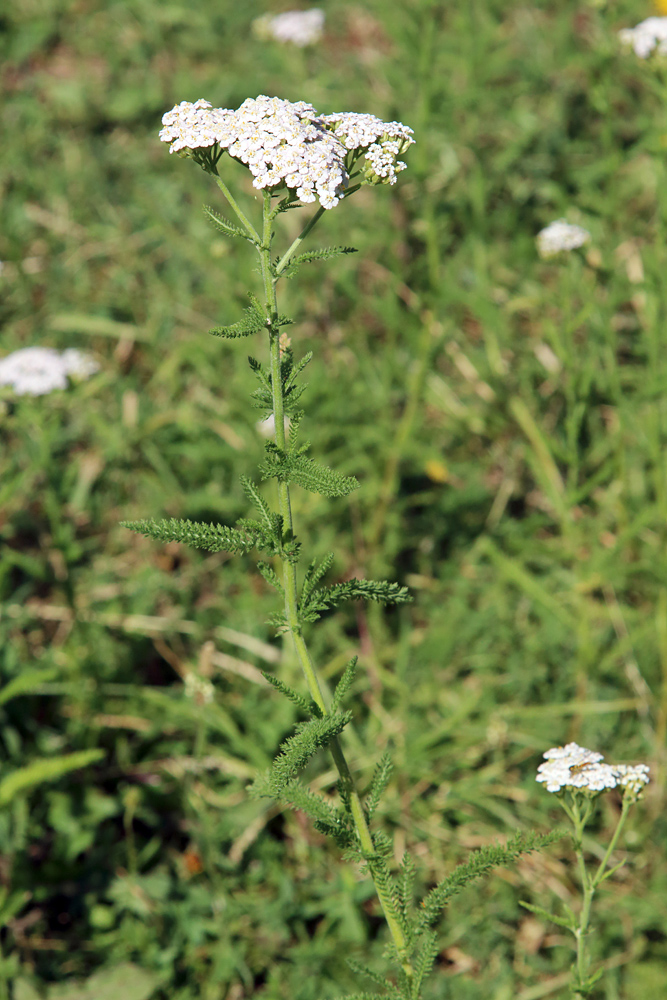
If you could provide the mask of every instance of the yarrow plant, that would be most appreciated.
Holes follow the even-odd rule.
[[[296,691],[272,674],[264,674],[272,686],[295,705],[302,717],[293,734],[283,743],[271,769],[255,781],[251,792],[308,813],[318,831],[331,837],[348,858],[358,862],[372,878],[389,933],[388,956],[395,970],[387,976],[355,964],[354,970],[380,984],[391,1000],[417,1000],[439,950],[432,927],[440,920],[443,908],[465,885],[493,868],[556,838],[561,834],[515,836],[505,847],[489,847],[479,851],[426,894],[418,907],[414,897],[415,863],[406,853],[396,873],[391,868],[392,843],[386,834],[374,828],[374,816],[391,774],[391,759],[383,754],[363,795],[358,789],[340,737],[354,715],[347,702],[357,669],[356,656],[344,668],[330,700],[325,697],[307,642],[308,629],[328,610],[348,600],[367,600],[397,605],[410,600],[406,589],[388,580],[350,579],[329,585],[324,581],[334,559],[331,553],[304,560],[292,509],[291,492],[295,487],[337,498],[358,488],[358,481],[314,461],[298,437],[305,412],[299,406],[305,385],[299,380],[312,355],[295,359],[289,339],[281,329],[293,321],[278,311],[277,288],[283,279],[295,275],[302,266],[355,252],[350,246],[303,250],[303,242],[326,212],[347,201],[362,185],[393,185],[406,165],[400,158],[414,142],[412,130],[399,122],[385,122],[372,115],[347,112],[320,114],[311,104],[263,96],[244,101],[237,110],[214,108],[208,101],[182,102],[164,115],[160,138],[174,152],[191,159],[213,177],[237,219],[233,223],[209,207],[205,215],[225,236],[246,240],[257,251],[262,282],[262,298],[250,291],[250,304],[240,320],[209,331],[217,337],[236,339],[262,334],[267,342],[265,359],[248,358],[258,385],[252,398],[273,438],[267,441],[259,478],[274,481],[278,509],[274,509],[257,482],[243,478],[244,492],[257,513],[230,526],[174,519],[131,522],[126,526],[156,540],[185,542],[202,549],[244,554],[254,549],[280,563],[280,575],[267,560],[258,561],[258,570],[277,593],[281,606],[271,620],[279,632],[290,634],[308,691]],[[252,223],[221,175],[224,154],[247,167],[262,201],[261,225]],[[337,798],[313,792],[300,776],[305,766],[322,748],[328,748],[338,773]],[[320,204],[288,247],[276,254],[279,218],[285,211],[316,202]],[[211,689],[195,690],[191,680],[187,692],[201,703],[211,697]]]
[[[573,968],[572,991],[575,997],[589,997],[603,970],[590,971],[591,962],[587,942],[593,899],[598,887],[622,865],[608,867],[630,809],[640,798],[649,780],[649,768],[646,764],[630,765],[611,765],[603,762],[603,755],[571,742],[566,745],[549,749],[544,754],[545,762],[538,767],[536,780],[545,785],[547,791],[556,794],[573,827],[573,838],[581,882],[583,899],[579,915],[566,906],[565,916],[554,915],[539,907],[524,903],[527,908],[567,929],[573,934],[576,944],[576,960]],[[586,824],[592,815],[599,796],[604,792],[616,788],[620,789],[622,796],[621,811],[615,828],[601,861],[591,868],[587,863],[583,848],[583,835]]]

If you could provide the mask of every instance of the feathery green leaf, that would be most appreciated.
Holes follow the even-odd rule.
[[[388,581],[372,581],[354,578],[338,584],[313,591],[301,608],[304,621],[314,621],[319,617],[321,612],[337,606],[347,600],[372,600],[379,603],[390,604],[406,603],[412,600],[407,588]]]
[[[275,273],[286,278],[291,278],[296,274],[302,265],[311,262],[330,259],[344,255],[352,254],[358,252],[357,249],[352,247],[337,246],[308,251],[293,257],[286,263],[282,270],[278,270],[279,258],[275,261]]]
[[[272,567],[263,562],[257,562],[257,568],[259,572],[269,585],[276,589],[284,598],[284,588]]]
[[[293,482],[307,490],[333,498],[347,495],[360,485],[354,477],[345,477],[331,469],[320,465],[302,454],[287,457],[269,441],[267,448],[267,458],[260,469],[263,479],[276,478],[282,482]]]
[[[260,513],[265,524],[269,531],[273,530],[273,520],[272,513],[268,505],[259,492],[257,487],[251,480],[241,475],[240,479],[243,489],[249,499],[256,507]]]
[[[358,664],[358,659],[355,655],[347,664],[343,673],[336,686],[332,700],[331,711],[335,712],[339,710],[343,700],[350,688],[355,678]]]
[[[319,714],[321,717],[321,711],[315,703],[305,698],[281,680],[268,672],[262,671],[263,676],[273,687],[284,695],[290,700],[302,711],[308,716]]]
[[[121,526],[140,533],[147,537],[163,542],[180,542],[212,552],[225,551],[233,553],[246,553],[256,546],[261,539],[260,532],[247,527],[237,529],[218,524],[209,524],[171,518],[173,519],[131,521],[121,522]]]
[[[203,208],[205,217],[220,231],[226,235],[232,237],[239,237],[256,246],[261,245],[244,230],[231,223],[226,219],[214,211],[211,207],[204,205]]]
[[[529,903],[525,901],[520,900],[518,904],[533,913],[543,918],[571,931],[576,931],[577,925],[577,919],[574,913],[567,906],[568,914],[564,917],[558,916],[541,907]]]
[[[208,331],[212,335],[231,339],[245,337],[267,329],[267,316],[259,301],[253,294],[249,293],[251,304],[245,310],[241,320],[228,326],[219,326]]]
[[[307,602],[311,593],[319,581],[328,571],[333,563],[334,553],[330,552],[320,561],[319,566],[317,559],[313,559],[305,573],[301,593],[300,604],[307,606]]]
[[[497,845],[486,847],[473,853],[467,861],[457,866],[446,878],[427,894],[422,903],[417,926],[417,930],[424,930],[439,919],[443,907],[468,884],[486,874],[496,867],[509,864],[522,855],[544,847],[565,836],[563,831],[556,830],[544,835],[535,833],[519,834],[510,840],[505,847]]]
[[[414,966],[413,996],[418,997],[421,985],[424,980],[430,973],[439,951],[438,942],[435,933],[428,931],[423,936],[421,944]]]
[[[386,789],[390,779],[393,769],[393,765],[389,754],[385,752],[380,759],[374,771],[366,797],[366,802],[365,804],[369,820],[373,817],[382,795]]]
[[[393,983],[380,973],[376,972],[367,966],[348,957],[346,961],[349,967],[357,974],[365,976],[386,989],[392,990],[396,988]]]
[[[298,774],[314,754],[320,749],[328,745],[332,738],[338,735],[351,720],[352,712],[329,715],[300,724],[296,728],[296,733],[281,745],[281,753],[274,761],[270,771],[270,786],[274,797],[279,798],[285,788]]]

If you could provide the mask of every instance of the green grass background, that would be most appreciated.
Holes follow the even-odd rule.
[[[4,997],[58,998],[326,1000],[356,988],[346,955],[381,967],[386,934],[370,884],[297,815],[248,798],[245,788],[293,725],[292,709],[258,681],[261,668],[299,684],[294,656],[265,623],[276,603],[252,561],[157,545],[117,527],[122,519],[175,516],[231,522],[248,513],[238,474],[252,475],[262,455],[244,344],[228,344],[207,336],[209,326],[235,321],[258,277],[249,248],[227,242],[204,222],[201,204],[225,208],[211,179],[156,140],[162,112],[199,96],[229,108],[260,92],[312,103],[321,111],[360,110],[412,125],[418,141],[396,188],[364,191],[324,217],[312,244],[353,244],[360,254],[308,269],[285,286],[280,307],[298,320],[290,332],[297,357],[312,348],[305,431],[317,456],[362,482],[350,500],[332,501],[295,491],[295,516],[307,553],[336,551],[335,576],[383,573],[412,587],[414,604],[383,614],[355,607],[325,618],[308,639],[329,682],[357,650],[363,665],[346,745],[362,786],[383,749],[391,748],[397,770],[379,814],[400,858],[407,847],[419,858],[421,888],[430,886],[474,849],[524,829],[548,830],[562,822],[556,800],[533,780],[543,749],[574,738],[620,762],[650,762],[654,782],[632,814],[619,855],[628,861],[600,891],[592,950],[608,966],[595,1000],[630,1000],[663,994],[667,980],[667,883],[663,784],[667,722],[667,351],[667,85],[657,72],[619,49],[616,32],[654,12],[637,0],[592,6],[582,0],[326,3],[326,40],[304,51],[254,39],[251,19],[281,6],[267,3],[56,0],[12,0],[0,15],[2,110],[0,276],[3,354],[28,345],[82,348],[100,362],[100,374],[68,391],[1,402],[0,563],[0,666],[3,682],[0,779],[33,762],[101,747],[101,759],[49,782],[26,786],[0,813]],[[547,907],[579,898],[567,839],[457,896],[442,919],[440,953],[428,1000],[529,1000],[565,996],[571,952],[565,933],[519,908],[520,898]],[[587,254],[544,263],[535,252],[536,231],[563,214],[593,233]],[[614,793],[604,797],[585,847],[598,858],[620,809]],[[216,702],[201,709],[184,695],[183,675],[190,669],[212,677]],[[223,159],[225,177],[251,213],[260,211],[244,169]],[[323,756],[311,773],[316,787],[329,788],[334,775]],[[285,216],[285,241],[299,230],[300,212]]]

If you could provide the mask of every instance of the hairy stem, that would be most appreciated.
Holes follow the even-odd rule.
[[[286,448],[284,400],[280,363],[280,351],[277,302],[275,285],[278,278],[271,273],[270,250],[272,221],[270,195],[264,192],[264,217],[262,247],[259,251],[266,306],[270,321],[270,364],[276,446],[284,452]],[[286,615],[289,628],[311,697],[325,715],[327,710],[313,662],[302,634],[298,616],[298,596],[296,566],[285,558],[283,562]],[[334,737],[330,744],[331,752],[349,803],[362,852],[370,859],[376,852],[358,791],[338,738]],[[412,981],[413,971],[409,958],[408,946],[392,901],[374,879],[376,891],[403,968],[407,977]],[[289,484],[278,482],[279,506],[288,540],[294,536]],[[298,240],[302,240],[312,229],[322,213],[321,209],[304,229]],[[372,875],[372,861],[369,866]]]

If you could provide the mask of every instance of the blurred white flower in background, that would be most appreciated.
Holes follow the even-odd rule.
[[[270,414],[267,418],[257,422],[255,426],[260,435],[265,438],[273,438],[275,434],[275,419],[274,414]],[[290,425],[289,417],[284,418],[285,433],[288,433]]]
[[[317,43],[322,37],[325,19],[324,11],[318,8],[313,8],[305,11],[295,10],[288,11],[272,16],[266,15],[257,19],[253,23],[253,31],[257,37],[264,39],[271,39],[284,43],[291,43],[297,46],[302,47]]]
[[[642,59],[647,59],[655,49],[659,55],[667,55],[667,17],[660,17],[652,16],[632,28],[621,29],[618,34],[622,43],[631,46],[638,57]]]
[[[55,390],[67,388],[67,378],[84,379],[99,371],[99,365],[91,358],[75,349],[68,349],[61,353],[51,348],[31,347],[16,351],[0,360],[0,387],[5,386],[11,387],[16,395],[31,395],[35,396],[47,394]]]
[[[546,259],[555,256],[560,252],[573,250],[582,246],[590,241],[591,235],[587,230],[579,226],[568,223],[565,219],[558,219],[540,231],[536,238],[538,252],[541,257]]]

